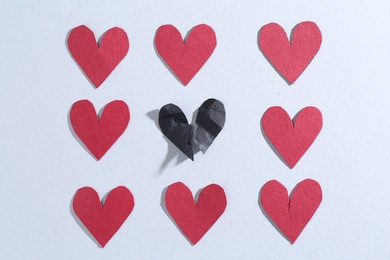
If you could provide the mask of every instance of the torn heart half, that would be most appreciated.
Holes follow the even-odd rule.
[[[282,184],[275,180],[269,181],[262,187],[259,201],[262,208],[272,221],[287,238],[292,244],[294,243],[314,214],[322,201],[322,193],[321,186],[316,181],[309,179],[305,179],[305,180],[297,184],[289,199],[287,190]]]
[[[160,57],[184,85],[186,86],[206,62],[214,51],[217,43],[214,30],[209,26],[205,24],[201,24],[192,28],[185,40],[184,41],[179,31],[172,25],[164,25],[159,27],[155,36],[155,47]]]
[[[81,25],[71,30],[67,42],[69,51],[82,70],[96,88],[98,88],[127,54],[129,47],[129,41],[126,33],[123,29],[116,27],[109,29],[103,36],[98,44],[92,31],[84,25]]]
[[[306,107],[299,112],[294,120],[292,121],[286,111],[282,107],[276,106],[267,109],[261,120],[261,125],[263,133],[272,145],[290,168],[293,168],[312,144],[320,132],[322,127],[322,115],[319,109],[315,107]]]
[[[215,99],[207,99],[199,108],[196,116],[195,125],[188,124],[187,118],[179,107],[173,104],[168,104],[162,107],[159,112],[159,125],[161,130],[165,136],[183,152],[186,156],[192,160],[194,160],[194,149],[196,151],[200,150],[205,153],[224,126],[226,115],[223,103]]]
[[[98,194],[92,187],[83,187],[77,190],[72,203],[72,208],[79,219],[101,246],[104,247],[119,229],[132,211],[134,206],[134,201],[132,193],[125,186],[118,186],[108,194],[103,205],[100,201]]]
[[[287,80],[289,84],[293,84],[311,62],[320,49],[322,38],[321,32],[317,25],[314,22],[306,21],[296,25],[291,34],[291,43],[288,39],[286,33],[280,25],[275,23],[271,23],[264,26],[260,29],[258,40],[259,47],[263,54],[279,73]]]
[[[75,133],[88,150],[92,153],[97,160],[100,160],[103,156],[111,147],[123,133],[127,128],[130,118],[130,114],[129,109],[126,103],[120,100],[113,101],[106,105],[99,119],[92,103],[87,100],[81,100],[74,103],[70,111],[70,122]]]
[[[199,194],[199,196],[196,203],[191,192],[186,185],[180,182],[173,183],[167,188],[165,196],[165,205],[167,210],[177,225],[188,239],[195,245],[208,231],[215,223],[222,214],[223,214],[227,204],[225,192],[223,188],[216,184],[211,184],[205,187]]]

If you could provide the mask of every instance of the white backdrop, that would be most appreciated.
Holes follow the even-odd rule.
[[[155,1],[36,1],[2,1],[0,5],[1,40],[0,45],[1,128],[0,137],[0,189],[2,197],[0,220],[0,259],[390,259],[390,174],[389,170],[390,146],[390,47],[390,1],[258,1]],[[307,20],[315,21],[322,31],[323,39],[320,51],[306,70],[292,86],[288,86],[259,51],[257,43],[257,31],[268,22],[278,22],[288,33],[298,23]],[[227,116],[225,127],[205,155],[195,154],[195,161],[185,160],[175,147],[165,139],[156,124],[158,109],[169,102],[180,106],[189,120],[203,101],[210,97],[220,99],[225,105]],[[191,246],[160,206],[163,189],[175,181],[183,181],[194,193],[210,183],[216,183],[224,187],[228,202],[226,211],[199,243]],[[313,178],[322,185],[323,201],[316,213],[293,246],[278,232],[262,213],[258,204],[259,189],[269,180],[276,179],[290,190],[304,178]],[[122,227],[103,249],[99,248],[77,224],[70,211],[70,203],[77,189],[83,186],[91,186],[102,196],[118,185],[125,185],[133,192],[136,207]],[[163,24],[174,24],[183,34],[199,23],[209,24],[216,32],[218,44],[212,56],[187,87],[183,87],[167,69],[155,53],[153,42],[156,29]],[[266,108],[280,104],[292,117],[305,106],[317,106],[323,114],[324,127],[314,143],[292,171],[285,165],[268,145],[261,132],[260,119]],[[98,111],[114,98],[123,100],[130,106],[131,120],[125,133],[99,162],[95,161],[71,134],[67,118],[71,105],[81,99],[89,99]],[[88,25],[98,38],[111,27],[118,26],[127,31],[131,46],[128,54],[100,88],[94,89],[70,55],[66,46],[66,36],[71,29],[82,24]]]

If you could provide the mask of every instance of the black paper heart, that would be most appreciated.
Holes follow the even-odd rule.
[[[223,103],[215,99],[208,99],[199,107],[194,126],[191,126],[188,122],[184,114],[180,108],[173,104],[167,104],[160,109],[159,116],[159,125],[164,135],[184,153],[188,157],[193,161],[194,150],[199,150],[205,153],[224,126],[226,116]]]
[[[191,146],[191,142],[193,134],[192,126],[188,124],[188,122],[184,114],[181,109],[177,106],[173,104],[167,104],[160,109],[159,116],[159,125],[164,135],[173,143],[185,154],[193,161],[193,150]]]

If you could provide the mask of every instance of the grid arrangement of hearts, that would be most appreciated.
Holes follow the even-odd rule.
[[[289,85],[294,84],[318,52],[322,41],[321,31],[314,22],[306,21],[296,25],[289,40],[283,28],[275,23],[264,25],[258,33],[258,46],[263,55]],[[260,192],[259,203],[265,214],[289,241],[293,244],[315,213],[322,200],[321,184],[311,179],[305,179],[297,184],[290,197],[286,188],[276,180],[271,180],[264,184]],[[194,161],[194,154],[199,151],[205,153],[224,127],[226,115],[224,103],[214,98],[209,98],[201,104],[196,115],[195,123],[190,124],[181,109],[176,104],[168,104],[159,109],[159,125],[162,132],[174,145],[190,159]],[[287,167],[293,169],[320,133],[322,126],[322,114],[318,108],[310,106],[304,108],[292,119],[282,107],[277,106],[266,109],[261,119],[261,128],[267,141]],[[187,86],[211,56],[217,45],[217,37],[213,29],[204,23],[192,28],[185,40],[173,25],[163,25],[157,29],[154,42],[157,52],[164,64],[184,86]],[[166,210],[190,242],[194,245],[210,230],[224,212],[227,204],[225,190],[217,184],[211,184],[203,188],[196,202],[192,193],[184,183],[177,182],[170,185],[166,190],[164,201]],[[98,43],[94,34],[88,27],[82,25],[71,30],[67,40],[68,48],[72,57],[93,85],[98,88],[125,57],[130,47],[128,36],[123,29],[116,27],[107,30]],[[72,128],[80,143],[99,161],[124,132],[130,122],[130,111],[128,106],[123,100],[114,100],[107,104],[99,117],[93,105],[89,100],[80,100],[73,104],[70,111],[69,118]],[[78,189],[73,199],[72,206],[74,213],[99,244],[104,247],[115,234],[133,211],[135,200],[130,190],[122,185],[110,191],[103,203],[94,189],[90,187],[83,187]]]

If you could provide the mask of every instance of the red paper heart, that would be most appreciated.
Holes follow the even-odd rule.
[[[194,244],[196,244],[214,224],[223,213],[226,207],[226,196],[223,188],[215,184],[208,185],[200,192],[196,204],[191,192],[186,185],[180,182],[176,182],[167,188],[165,198],[165,205],[167,210],[178,226],[188,239]]]
[[[104,205],[100,202],[97,192],[91,187],[84,187],[77,190],[72,203],[74,212],[80,220],[102,247],[104,247],[107,243],[119,229],[132,211],[134,206],[134,201],[132,193],[124,186],[118,186],[107,195]]]
[[[321,31],[315,23],[306,21],[298,24],[292,31],[291,42],[288,39],[286,33],[281,26],[275,23],[271,23],[264,26],[260,29],[258,40],[260,49],[269,61],[282,76],[291,84],[295,82],[312,60],[319,50],[322,40]]]
[[[81,25],[71,30],[68,39],[68,47],[71,54],[75,60],[96,88],[99,87],[126,55],[129,48],[129,41],[126,33],[123,29],[116,27],[109,29],[102,37],[98,47],[94,34],[88,27]]]
[[[76,134],[88,149],[95,157],[99,161],[126,129],[130,119],[130,113],[127,104],[120,100],[113,101],[106,105],[99,119],[92,103],[87,100],[80,100],[73,104],[70,113],[70,121],[73,129]]]
[[[285,110],[281,107],[275,106],[277,107],[270,107],[264,114],[261,121],[263,132],[290,168],[293,168],[315,140],[319,133],[322,127],[322,113],[315,107],[306,107],[299,112],[293,123]]]
[[[305,180],[297,184],[289,199],[287,190],[282,184],[275,180],[269,181],[262,187],[259,201],[263,209],[269,217],[287,238],[293,244],[314,214],[322,201],[322,191],[320,186],[316,181],[309,179],[305,179]]]
[[[175,74],[184,85],[186,86],[195,75],[201,68],[209,58],[213,52],[216,46],[216,38],[214,30],[209,25],[201,24],[192,28],[186,40],[184,42],[179,31],[173,25],[164,25],[159,27],[155,36],[155,46],[159,55]]]

